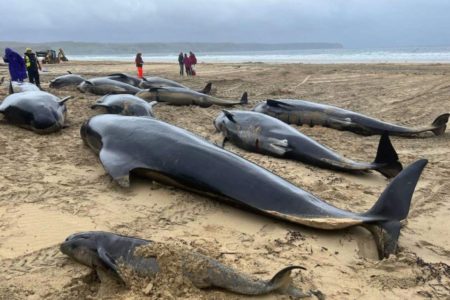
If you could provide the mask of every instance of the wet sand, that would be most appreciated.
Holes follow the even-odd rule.
[[[41,74],[44,89],[59,96],[74,95],[75,99],[68,102],[68,128],[54,134],[44,136],[0,122],[0,299],[76,299],[93,297],[130,299],[172,297],[169,287],[164,293],[146,295],[142,290],[125,288],[105,289],[87,268],[71,261],[59,252],[58,243],[75,231],[104,230],[160,241],[180,242],[203,251],[240,271],[268,280],[276,271],[287,265],[302,265],[308,270],[294,273],[294,283],[305,290],[318,288],[330,299],[415,299],[425,298],[448,299],[450,292],[450,227],[448,221],[450,210],[450,129],[442,136],[416,139],[392,137],[392,142],[405,166],[420,158],[427,158],[429,162],[416,188],[409,216],[401,232],[398,255],[379,262],[372,236],[361,228],[327,232],[277,221],[230,207],[217,201],[184,191],[133,177],[131,188],[123,189],[113,183],[92,151],[84,145],[79,135],[80,125],[91,116],[100,113],[89,108],[99,96],[47,88],[49,80],[68,71],[90,77],[119,72],[135,73],[134,65],[115,62],[71,62],[58,65],[45,65],[49,71]],[[146,64],[144,74],[171,78],[195,89],[201,89],[209,80],[213,83],[215,95],[228,99],[239,99],[244,90],[249,93],[249,104],[246,109],[267,98],[300,98],[335,105],[389,121],[410,126],[429,125],[439,114],[450,111],[450,64],[423,65],[365,64],[320,65],[247,63],[243,64],[198,64],[195,78],[179,78],[177,64]],[[341,208],[363,212],[371,207],[388,183],[381,174],[352,175],[318,168],[300,163],[246,152],[228,143],[225,148],[252,161]],[[366,162],[374,159],[379,136],[365,137],[320,127],[297,127],[301,131],[349,158]],[[222,138],[214,129],[212,121],[222,108],[176,107],[158,105],[154,108],[157,118],[187,129],[215,143],[221,143]],[[187,298],[232,298],[236,296],[220,291],[190,291],[183,296]],[[0,100],[7,95],[7,87],[4,83],[0,90]],[[6,66],[0,66],[0,76],[7,76]],[[283,299],[283,295],[271,295],[264,299]]]

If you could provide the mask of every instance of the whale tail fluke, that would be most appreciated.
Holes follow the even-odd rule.
[[[244,92],[240,100],[240,104],[243,105],[249,104],[248,103],[248,93],[246,92]]]
[[[398,155],[390,140],[389,136],[387,132],[384,132],[380,138],[376,157],[373,163],[381,166],[375,169],[386,177],[390,178],[394,177],[401,172],[403,168],[401,163],[400,163]]]
[[[209,95],[211,91],[212,87],[212,83],[210,82],[208,82],[206,86],[201,90],[198,92]]]
[[[292,285],[291,271],[295,269],[299,269],[306,270],[303,266],[290,266],[281,270],[274,275],[272,279],[268,282],[267,287],[267,292],[274,291],[278,291],[282,293],[288,294],[296,299],[300,298],[311,297],[313,293],[305,293],[300,290],[296,288]]]
[[[424,168],[428,162],[425,158],[411,164],[396,176],[382,193],[378,200],[370,210],[363,215],[378,220],[372,223],[366,224],[369,230],[374,234],[380,256],[383,258],[395,253],[397,248],[398,238],[400,233],[401,225],[400,221],[405,219],[409,212],[412,196],[417,183]]]
[[[438,116],[434,121],[433,120],[432,127],[435,129],[432,129],[432,131],[436,136],[441,135],[445,132],[447,124],[450,114],[448,113]]]

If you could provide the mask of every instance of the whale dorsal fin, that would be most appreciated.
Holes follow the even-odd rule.
[[[266,101],[267,105],[274,107],[290,107],[293,106],[289,104],[278,100],[268,99]]]
[[[109,74],[108,77],[111,76],[117,76],[123,78],[128,78],[128,76],[126,74],[122,73],[112,73],[114,74]]]
[[[164,87],[153,87],[149,89],[148,88],[149,92],[156,92],[160,90],[168,90]]]
[[[224,114],[231,122],[236,123],[236,119],[235,121],[234,116],[230,111],[224,110],[223,111]]]

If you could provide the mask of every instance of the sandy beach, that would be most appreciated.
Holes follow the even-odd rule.
[[[67,121],[69,127],[55,134],[43,135],[0,122],[0,299],[81,299],[85,298],[146,299],[190,298],[195,299],[239,299],[246,298],[221,291],[177,290],[170,286],[160,286],[159,291],[145,292],[146,282],[137,283],[129,288],[118,286],[105,288],[87,267],[77,264],[59,252],[59,244],[69,235],[77,231],[103,230],[164,242],[180,243],[205,253],[238,270],[262,279],[269,279],[280,269],[289,265],[302,265],[308,270],[293,273],[294,284],[304,290],[318,289],[329,299],[450,299],[450,128],[444,135],[419,138],[391,138],[404,167],[422,157],[430,160],[414,193],[409,215],[401,232],[398,255],[379,261],[372,235],[360,227],[337,231],[322,231],[274,220],[225,205],[216,200],[135,177],[129,189],[122,188],[111,181],[96,156],[81,140],[79,130],[82,123],[100,112],[91,110],[90,106],[100,97],[71,90],[55,90],[48,87],[48,81],[69,71],[89,78],[119,72],[136,74],[133,63],[113,62],[71,62],[56,65],[45,65],[41,78],[43,89],[62,97],[72,95],[76,98],[67,102]],[[197,77],[178,77],[178,64],[153,63],[145,65],[144,74],[166,77],[198,90],[211,81],[214,95],[227,99],[239,99],[245,90],[249,95],[249,105],[243,109],[251,109],[257,102],[270,98],[305,99],[338,106],[388,121],[413,127],[431,124],[435,117],[450,110],[450,64],[343,64],[329,65],[244,63],[236,64],[197,64]],[[372,206],[389,182],[377,172],[355,175],[327,170],[300,163],[247,152],[228,143],[225,148],[240,155],[340,208],[363,213]],[[168,106],[161,104],[154,107],[157,118],[193,132],[214,143],[221,143],[222,138],[211,123],[222,108],[215,105],[209,108]],[[366,137],[321,127],[303,127],[299,130],[349,158],[362,161],[372,161],[375,157],[379,136]],[[0,88],[0,99],[5,99],[8,91],[6,82]],[[8,77],[7,66],[1,65],[0,76]],[[280,295],[269,295],[262,299],[288,299]]]

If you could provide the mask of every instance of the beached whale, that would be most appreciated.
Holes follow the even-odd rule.
[[[185,130],[155,119],[114,115],[100,115],[92,118],[83,124],[80,133],[85,143],[97,153],[105,169],[118,184],[125,187],[129,186],[129,176],[132,171],[157,181],[216,198],[230,204],[283,220],[316,228],[332,230],[345,228],[362,224],[374,233],[380,256],[385,258],[396,251],[401,226],[399,222],[407,217],[413,192],[421,173],[428,161],[419,160],[405,169],[393,179],[372,208],[364,213],[355,213],[337,208],[317,197],[297,187],[267,170],[237,155],[220,148]]]
[[[93,109],[101,107],[105,108],[108,113],[113,114],[118,114],[132,116],[149,116],[153,117],[154,115],[152,110],[152,106],[156,104],[156,101],[149,103],[144,100],[133,95],[125,94],[117,94],[115,95],[106,95],[102,97],[93,105],[90,107]]]
[[[82,92],[89,92],[97,95],[118,94],[135,94],[141,91],[141,89],[135,87],[129,84],[104,77],[94,78],[84,81],[77,86],[78,90]]]
[[[243,105],[248,104],[247,92],[244,93],[239,101],[232,101],[220,99],[215,97],[194,91],[183,88],[175,87],[163,87],[159,88],[152,88],[148,90],[143,90],[135,95],[148,101],[166,102],[166,104],[179,106],[188,105],[197,105],[201,107],[208,107],[212,105],[226,106]]]
[[[149,77],[145,78],[140,82],[139,87],[143,89],[157,88],[166,87],[175,87],[184,88],[190,90],[192,89],[188,87],[177,82],[164,78],[154,76],[156,77]],[[198,91],[200,93],[207,94],[211,93],[212,83],[207,83],[207,84],[202,90]]]
[[[108,75],[105,77],[107,78],[125,83],[132,85],[132,86],[139,87],[139,86],[142,81],[142,79],[135,76],[133,76],[123,73],[116,73]]]
[[[224,110],[214,121],[215,128],[224,135],[224,142],[228,140],[240,147],[249,151],[271,155],[277,157],[292,159],[315,165],[320,167],[350,172],[372,170],[376,170],[389,178],[396,176],[402,169],[402,165],[398,160],[398,156],[387,135],[383,135],[380,140],[376,157],[373,163],[358,162],[345,158],[283,122],[275,118],[261,113],[248,111],[228,111]]]
[[[267,100],[255,106],[252,110],[272,116],[289,124],[306,125],[312,126],[317,125],[336,129],[349,131],[363,135],[367,135],[382,134],[387,131],[390,135],[410,137],[427,131],[431,131],[436,135],[444,134],[450,114],[446,113],[439,116],[435,119],[431,125],[420,128],[410,128],[389,123],[382,121],[354,112],[333,106],[322,104],[302,100],[281,99],[277,100]]]
[[[51,88],[59,89],[62,88],[71,87],[75,87],[79,85],[81,83],[86,80],[86,79],[79,75],[75,74],[73,74],[69,71],[67,72],[70,74],[59,76],[50,81],[49,86]]]
[[[83,232],[70,235],[60,246],[60,251],[76,261],[95,270],[100,274],[106,274],[123,282],[127,281],[122,276],[125,270],[131,270],[140,277],[153,277],[162,271],[159,264],[158,253],[154,256],[138,253],[147,248],[170,247],[163,244],[138,238],[124,236],[106,232]],[[179,272],[195,286],[200,289],[213,288],[218,288],[242,295],[261,295],[276,292],[292,296],[296,298],[311,296],[311,293],[304,293],[293,286],[290,274],[293,269],[305,269],[299,266],[289,266],[279,271],[272,279],[267,281],[255,279],[240,273],[214,259],[191,250],[177,249],[177,253],[170,259],[175,259],[180,268]]]
[[[49,93],[40,91],[32,91],[30,92],[24,92],[10,95],[4,99],[4,101],[0,103],[0,114],[3,114],[7,122],[23,128],[29,129],[41,134],[55,132],[64,127],[66,109],[65,102],[73,97],[68,97],[61,99]]]

